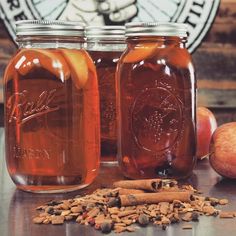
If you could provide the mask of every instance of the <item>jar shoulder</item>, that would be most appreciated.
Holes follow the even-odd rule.
[[[140,45],[132,48],[128,48],[123,54],[120,61],[120,64],[125,63],[129,63],[134,64],[147,61],[151,62],[154,64],[161,64],[165,63],[167,65],[175,67],[182,69],[183,68],[188,68],[189,66],[193,67],[193,64],[192,59],[190,54],[186,48],[172,47],[159,48],[152,44],[150,45],[146,45],[140,46]]]
[[[8,64],[5,73],[4,80],[5,84],[8,80],[11,80],[20,76],[28,76],[31,72],[44,70],[48,72],[52,75],[59,79],[62,83],[66,81],[71,77],[75,77],[75,81],[79,81],[79,88],[85,84],[91,74],[96,78],[96,69],[94,64],[89,54],[83,49],[54,48],[20,48],[12,58]]]

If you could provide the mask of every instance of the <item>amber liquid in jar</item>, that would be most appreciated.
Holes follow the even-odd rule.
[[[118,106],[120,109],[118,119],[119,124],[118,153],[118,161],[125,176],[131,178],[152,178],[156,177],[167,178],[183,178],[188,177],[191,173],[195,163],[195,88],[194,71],[190,56],[178,38],[162,39],[148,37],[144,39],[128,40],[128,49],[122,57],[119,63],[119,67],[117,76],[118,82]]]
[[[52,192],[69,191],[81,188],[91,183],[98,173],[99,163],[100,148],[99,129],[99,103],[97,79],[94,65],[84,50],[70,49],[33,49],[20,49],[17,54],[11,61],[6,71],[4,81],[5,85],[5,110],[6,144],[6,158],[8,170],[11,177],[15,184],[21,189],[36,192]]]
[[[116,104],[116,86],[115,75],[117,63],[123,51],[94,51],[90,50],[89,52],[96,66],[97,73],[98,77],[99,90],[100,96],[100,109],[101,131],[101,162],[108,162],[116,161],[117,149],[117,127]]]

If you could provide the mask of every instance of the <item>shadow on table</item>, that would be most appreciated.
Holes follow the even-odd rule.
[[[236,195],[236,180],[224,178],[222,177],[220,177],[218,182],[212,187],[218,190],[219,191],[226,192],[233,191]]]
[[[225,198],[229,200],[229,204],[228,204],[225,206],[223,206],[224,209],[231,210],[236,210],[235,205],[232,205],[232,203],[236,201],[236,180],[228,179],[221,177],[220,176],[217,180],[217,181],[209,190],[209,195],[214,197],[221,198]]]

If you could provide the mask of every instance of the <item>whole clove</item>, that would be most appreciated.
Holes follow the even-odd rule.
[[[198,221],[199,219],[199,214],[197,212],[193,212],[192,215],[192,221]]]
[[[103,234],[104,233],[110,233],[112,229],[112,224],[110,222],[106,222],[106,221],[102,223],[100,227]]]
[[[141,214],[138,218],[138,223],[142,226],[147,226],[149,223],[149,217],[145,214]]]

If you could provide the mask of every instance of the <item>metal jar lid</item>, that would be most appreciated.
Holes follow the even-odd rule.
[[[187,27],[185,24],[179,23],[174,23],[154,22],[131,22],[133,23],[129,23],[125,24],[126,30],[125,35],[127,36],[125,37],[144,36],[168,36],[187,37],[188,35]]]
[[[80,36],[84,37],[84,24],[80,22],[67,21],[49,20],[24,20],[20,21],[16,21],[16,35],[19,36],[35,36],[33,35],[42,36]]]
[[[125,27],[123,26],[89,26],[87,27],[86,28],[86,36],[87,40],[102,39],[107,40],[111,39],[118,40],[125,40]]]

